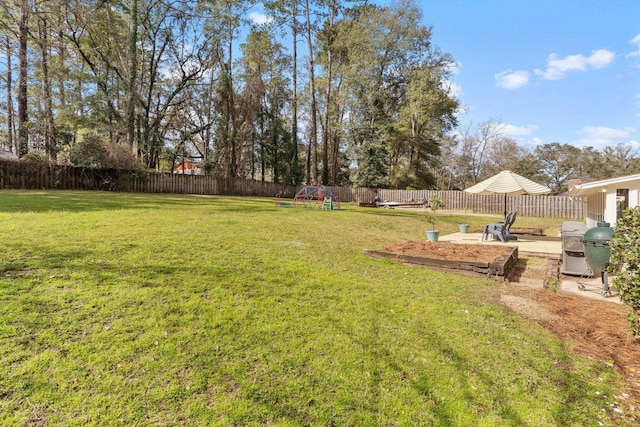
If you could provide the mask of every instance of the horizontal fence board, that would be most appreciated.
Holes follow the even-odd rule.
[[[271,197],[293,198],[302,187],[247,179],[229,179],[198,175],[155,173],[115,169],[95,169],[55,165],[49,165],[45,163],[20,161],[0,161],[0,188],[9,189],[41,189],[86,190],[129,192]],[[340,202],[370,203],[377,197],[383,201],[408,202],[419,202],[427,200],[434,195],[438,195],[444,202],[444,209],[490,214],[503,214],[505,200],[504,195],[484,195],[472,194],[461,191],[403,190],[342,187],[331,186],[333,193]],[[519,214],[524,216],[575,219],[585,219],[586,204],[581,200],[573,200],[565,196],[546,196],[521,195],[507,197],[507,211],[518,210]]]

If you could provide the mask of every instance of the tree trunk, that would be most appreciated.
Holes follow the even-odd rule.
[[[207,109],[207,121],[212,124],[214,114],[213,105],[214,105],[213,101],[215,89],[215,84],[214,73],[210,73],[208,84],[208,91],[205,99],[208,106]],[[212,137],[211,126],[207,126],[204,135],[204,142],[205,146],[204,151],[204,162],[207,162],[209,159],[210,150],[212,149]]]
[[[259,144],[260,148],[260,153],[261,181],[265,183],[266,168],[267,170],[266,161],[266,155],[264,139],[265,132],[264,127],[264,115],[261,110],[259,113],[259,134],[258,138],[260,142]],[[261,104],[261,109],[263,108]]]
[[[236,144],[237,144],[234,126],[235,124],[234,114],[235,106],[233,92],[233,86],[231,80],[231,56],[229,56],[229,64],[227,64],[227,71],[226,81],[227,89],[226,100],[227,116],[225,121],[227,129],[227,140],[230,150],[230,154],[227,178],[233,178],[237,177],[237,155]],[[229,47],[229,55],[231,55],[231,47]]]
[[[28,32],[29,4],[28,0],[22,0],[20,7],[19,38],[19,50],[18,54],[19,62],[18,97],[18,119],[19,123],[18,136],[18,146],[17,153],[18,157],[22,157],[28,153],[29,135],[28,131],[27,90],[27,76],[28,72],[27,67],[27,48]]]
[[[45,16],[43,14],[38,21],[40,36],[39,44],[41,52],[42,60],[41,68],[42,74],[43,93],[44,127],[45,152],[50,160],[55,160],[56,154],[55,126],[52,105],[52,93],[51,80],[49,72],[49,51],[48,36],[49,26]]]
[[[9,151],[13,151],[14,144],[13,137],[13,117],[14,113],[13,109],[12,86],[12,53],[10,40],[8,34],[5,38],[6,46],[7,77],[7,93],[6,97],[7,109],[7,136],[6,147]]]
[[[64,33],[61,29],[60,31],[62,18],[60,16],[56,26],[60,30],[58,30],[56,47],[59,60],[59,63],[64,65],[66,60],[66,49],[64,37]],[[65,85],[65,79],[60,78],[56,79],[58,84],[57,86],[60,105],[65,106],[67,105]]]
[[[227,176],[230,178],[236,178],[238,175],[238,167],[237,139],[236,118],[234,89],[232,77],[233,69],[233,46],[234,30],[232,22],[228,22],[228,38],[226,72],[227,95],[226,93],[227,113],[226,124],[228,128],[227,134],[228,142],[230,145],[230,156]],[[231,6],[229,3],[229,15],[231,15]]]
[[[331,146],[332,154],[332,184],[336,185],[338,179],[339,169],[339,160],[340,136],[337,132],[332,135],[332,148]],[[339,107],[337,113],[337,120],[336,118],[338,124],[336,128],[340,127],[343,121],[344,111],[343,107]],[[339,95],[342,84],[342,78],[339,78],[336,86],[336,90]]]
[[[331,12],[329,22],[329,39],[327,42],[327,72],[326,95],[323,132],[322,138],[323,152],[322,179],[322,183],[326,185],[329,184],[329,133],[330,135],[329,123],[332,80],[332,48],[333,38],[331,32],[333,28],[335,16],[335,3],[331,1]],[[332,183],[335,183],[335,175],[332,180]]]
[[[293,1],[292,20],[292,63],[293,67],[292,72],[292,98],[291,102],[292,116],[292,138],[290,160],[290,178],[288,184],[298,184],[299,175],[298,140],[298,135],[297,112],[298,108],[297,101],[297,36],[298,32],[297,25],[297,0]]]
[[[276,183],[280,183],[280,168],[279,155],[280,151],[278,146],[279,142],[278,128],[273,122],[277,120],[276,117],[277,112],[274,111],[270,116],[271,120],[272,120],[271,129],[269,133],[269,137],[271,138],[272,153],[273,173],[272,182]]]
[[[137,75],[137,51],[138,33],[137,29],[138,25],[138,0],[132,0],[130,10],[130,44],[129,49],[130,61],[128,89],[127,112],[127,141],[130,147],[135,148],[135,99],[136,101],[135,91]]]
[[[307,157],[307,183],[313,182],[317,182],[318,162],[317,118],[315,92],[314,60],[313,51],[312,29],[311,28],[309,0],[305,0],[306,9],[305,13],[306,23],[306,34],[308,53],[309,90],[310,98],[310,121],[309,125],[310,139]]]

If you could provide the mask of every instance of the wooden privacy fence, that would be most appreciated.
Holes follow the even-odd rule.
[[[271,197],[279,193],[294,196],[295,187],[274,183],[243,179],[227,179],[196,175],[173,174],[113,169],[97,169],[68,166],[50,165],[45,163],[31,162],[0,161],[0,188],[29,189],[92,190],[128,192],[221,195],[237,195]]]
[[[159,173],[112,169],[96,169],[54,165],[36,162],[10,161],[0,161],[0,189],[49,189],[72,190],[93,190],[127,192],[160,193],[273,197],[277,194],[291,199],[301,187],[246,179],[226,179],[207,176]],[[403,190],[339,187],[330,187],[341,202],[371,203],[376,196],[383,201],[423,201],[435,194],[442,198],[446,209],[457,210],[468,210],[479,213],[502,214],[504,207],[504,195],[478,195],[457,191]],[[546,217],[576,219],[583,219],[585,215],[585,204],[579,201],[572,200],[565,196],[522,196],[507,196],[507,211],[518,209],[520,215],[535,217]]]
[[[376,195],[383,201],[422,201],[427,200],[434,194],[439,196],[444,201],[444,209],[465,211],[465,209],[476,213],[503,214],[505,207],[505,196],[500,194],[490,195],[482,195],[467,193],[463,191],[407,190],[373,189],[353,188],[351,194],[352,200],[360,202],[371,202]],[[534,217],[564,218],[571,219],[585,219],[585,203],[581,200],[573,200],[566,196],[528,195],[519,195],[517,196],[507,196],[507,211],[511,212],[517,209],[520,215]]]

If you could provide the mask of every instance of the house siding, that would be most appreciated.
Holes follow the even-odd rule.
[[[618,190],[628,190],[628,208],[632,208],[640,206],[640,174],[630,175],[582,184],[575,185],[569,193],[570,198],[582,197],[586,198],[585,215],[586,224],[590,228],[597,226],[597,222],[604,221],[608,222],[611,226],[615,226],[617,219],[617,194]]]
[[[587,199],[586,220],[586,224],[589,229],[596,226],[598,222],[603,221],[605,217],[605,205],[606,207],[605,193],[600,192],[590,196],[589,195]]]
[[[606,188],[606,192],[602,192],[588,197],[589,201],[593,200],[593,210],[589,206],[587,214],[587,225],[590,227],[595,227],[597,223],[597,218],[603,218],[599,220],[608,222],[611,226],[615,226],[617,219],[617,189],[629,189],[629,195],[628,208],[640,206],[640,182],[630,183],[613,185]],[[601,215],[596,214],[600,208]]]

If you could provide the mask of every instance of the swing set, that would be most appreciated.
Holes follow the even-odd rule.
[[[279,195],[276,195],[276,206],[285,207],[295,207],[316,208],[326,210],[331,210],[340,209],[340,203],[338,197],[334,195],[330,187],[323,185],[316,184],[312,185],[307,185],[297,192],[292,202],[283,202]]]

